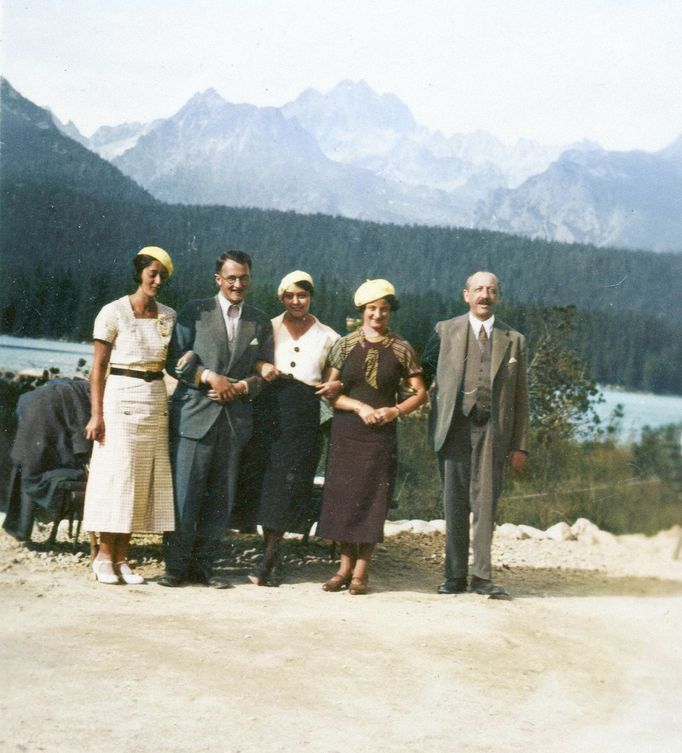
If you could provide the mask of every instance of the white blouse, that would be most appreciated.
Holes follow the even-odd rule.
[[[168,346],[172,333],[175,317],[175,310],[157,302],[158,315],[156,319],[135,318],[133,308],[127,295],[104,306],[97,315],[94,325],[93,339],[101,340],[112,344],[110,364],[114,366],[143,370],[160,370],[164,368]]]
[[[272,319],[274,335],[275,349],[274,364],[279,371],[292,376],[299,381],[312,386],[320,383],[329,352],[333,344],[341,336],[330,327],[321,323],[313,316],[314,323],[306,333],[297,340],[293,338],[284,324],[284,313]]]

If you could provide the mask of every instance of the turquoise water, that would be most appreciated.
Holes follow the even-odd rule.
[[[13,337],[5,335],[0,335],[0,371],[27,372],[41,371],[47,368],[54,367],[59,368],[61,374],[65,376],[74,376],[79,359],[85,359],[89,369],[92,361],[93,345],[88,343],[75,343],[43,339]]]
[[[92,360],[92,345],[87,343],[75,343],[0,335],[0,371],[8,370],[13,372],[32,371],[40,371],[51,366],[59,368],[62,375],[71,376],[75,373],[79,358],[85,359],[88,369]],[[622,441],[636,440],[645,424],[653,428],[666,424],[682,422],[682,396],[662,396],[644,393],[636,393],[602,388],[605,402],[596,409],[603,422],[607,422],[618,402],[624,406],[625,414],[621,424],[620,437]]]
[[[672,423],[682,423],[682,397],[655,395],[647,393],[636,393],[605,388],[601,388],[605,402],[597,407],[597,413],[603,421],[607,422],[616,406],[620,403],[624,409],[624,417],[621,421],[619,436],[622,441],[632,441],[638,439],[642,429],[646,425],[653,428]]]

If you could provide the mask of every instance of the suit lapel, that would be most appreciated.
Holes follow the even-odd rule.
[[[504,359],[510,343],[509,335],[507,330],[499,327],[496,322],[493,328],[491,374],[491,381],[494,380],[497,373]]]
[[[235,363],[239,360],[249,344],[253,339],[256,334],[256,322],[252,319],[249,306],[245,303],[242,308],[242,313],[240,319],[238,333],[234,346],[230,354],[230,359],[228,368],[228,372],[232,369]]]
[[[462,382],[466,362],[468,330],[470,326],[468,316],[466,315],[455,322],[453,330],[454,340],[452,354],[454,361],[452,365],[453,373],[453,382],[457,389]]]

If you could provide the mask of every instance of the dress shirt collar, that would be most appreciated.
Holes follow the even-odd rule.
[[[238,307],[239,311],[238,316],[234,318],[238,320],[241,318],[244,301],[237,304],[233,304],[229,301],[220,293],[218,295],[218,299],[224,318],[228,318],[228,313],[230,306],[234,305]]]
[[[484,321],[479,320],[470,313],[469,314],[469,321],[474,331],[476,338],[480,337],[479,336],[481,326],[485,327],[486,333],[489,339],[490,338],[495,319],[494,315],[488,319]]]

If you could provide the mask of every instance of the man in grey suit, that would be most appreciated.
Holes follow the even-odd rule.
[[[216,262],[215,281],[220,291],[212,298],[191,301],[179,312],[170,347],[167,367],[170,374],[175,370],[179,383],[170,403],[171,455],[176,511],[176,529],[164,536],[165,573],[158,582],[167,587],[179,586],[190,579],[199,579],[216,588],[230,588],[232,583],[216,570],[220,540],[226,530],[232,505],[240,455],[252,432],[252,410],[250,401],[262,388],[262,379],[254,373],[258,362],[272,362],[274,358],[272,325],[266,314],[245,302],[245,295],[251,283],[251,257],[243,251],[227,251]]]
[[[472,576],[469,590],[496,599],[511,599],[504,588],[492,582],[491,547],[496,509],[502,486],[504,463],[508,456],[514,470],[521,471],[527,459],[528,402],[525,337],[495,317],[494,310],[501,293],[498,278],[490,272],[477,272],[467,279],[463,294],[470,313],[436,323],[435,331],[426,346],[422,360],[427,384],[433,380],[434,386],[430,416],[430,435],[438,457],[443,486],[446,532],[445,580],[438,588],[439,594],[453,594],[466,591],[470,534],[473,552]]]

